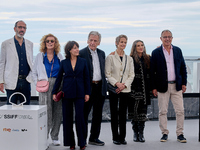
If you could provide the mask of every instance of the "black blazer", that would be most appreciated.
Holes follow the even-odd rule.
[[[97,48],[97,52],[99,59],[101,72],[102,82],[102,95],[105,96],[106,96],[107,88],[107,84],[105,74],[105,52]],[[88,47],[83,48],[85,49],[80,50],[79,55],[80,53],[80,57],[85,58],[87,62],[89,70],[90,82],[91,83],[92,83],[93,75],[93,70],[92,57],[90,51]]]
[[[64,93],[64,98],[83,98],[86,96],[84,95],[89,95],[91,94],[90,81],[89,77],[89,73],[86,60],[82,58],[78,57],[77,56],[77,60],[76,64],[75,69],[73,72],[70,59],[66,59],[61,61],[59,72],[53,89],[52,94],[56,94],[58,91],[61,84],[62,79],[63,81],[63,85],[62,90]]]
[[[157,89],[157,91],[162,92],[166,92],[168,88],[168,80],[167,67],[165,57],[163,51],[163,46],[161,45],[160,47],[155,49],[152,53],[151,60],[151,73],[152,85],[152,89]],[[178,91],[182,90],[182,85],[186,85],[187,83],[187,74],[185,62],[180,48],[172,45],[173,47],[174,62],[175,68],[176,86],[176,90]]]

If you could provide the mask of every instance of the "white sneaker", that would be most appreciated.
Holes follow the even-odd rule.
[[[59,146],[60,145],[60,141],[58,140],[52,140],[53,145],[55,146]]]

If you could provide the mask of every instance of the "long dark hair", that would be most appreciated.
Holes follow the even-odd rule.
[[[147,68],[150,68],[150,56],[146,54],[146,49],[143,41],[139,40],[137,40],[133,42],[131,50],[130,56],[133,57],[136,63],[139,63],[139,57],[136,50],[136,46],[138,42],[139,42],[143,43],[144,47],[144,49],[142,55],[144,59],[144,63]]]
[[[75,44],[79,49],[79,44],[75,41],[68,41],[66,45],[65,46],[64,51],[65,49],[65,57],[70,59],[71,57],[70,50],[71,52],[71,50],[74,46]]]

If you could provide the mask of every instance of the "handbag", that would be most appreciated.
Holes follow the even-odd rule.
[[[119,87],[115,86],[114,86],[109,83],[107,83],[107,85],[108,91],[112,92],[116,94],[116,89]]]
[[[39,80],[41,81],[37,81],[36,88],[37,91],[40,92],[47,92],[49,88],[49,82],[45,80]],[[50,77],[51,77],[53,68],[54,58],[53,61],[51,69]]]
[[[41,80],[43,81],[38,81],[36,85],[36,90],[39,92],[47,92],[49,88],[49,82],[45,80]]]
[[[116,91],[116,89],[119,87],[115,86],[114,86],[108,82],[107,85],[108,91],[112,92],[116,94],[117,94]],[[127,56],[126,54],[125,61],[125,65],[122,76],[120,83],[121,83],[123,79],[123,75],[125,71],[127,62]]]
[[[62,91],[63,83],[63,78],[62,81],[61,86],[60,86],[58,91],[59,91],[56,95],[56,99],[53,101],[57,102],[61,100],[64,96],[64,92]]]
[[[56,95],[56,100],[53,101],[57,102],[59,101],[64,97],[64,93],[61,91],[59,91]]]

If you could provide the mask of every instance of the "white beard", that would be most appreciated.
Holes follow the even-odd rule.
[[[17,33],[17,35],[19,38],[23,38],[24,35],[21,35]]]

